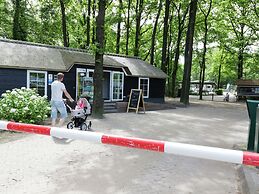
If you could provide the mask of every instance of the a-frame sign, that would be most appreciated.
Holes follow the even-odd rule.
[[[145,114],[145,109],[143,93],[141,89],[131,89],[131,91],[128,104],[127,111],[128,113],[130,109],[132,109],[136,111],[137,114],[139,112],[139,108],[142,108]]]

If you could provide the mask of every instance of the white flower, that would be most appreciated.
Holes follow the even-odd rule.
[[[10,93],[11,91],[10,90],[6,90],[6,93]]]
[[[10,112],[12,113],[16,112],[16,109],[12,108],[11,108]]]
[[[25,107],[24,110],[27,111],[30,109],[27,107]]]
[[[4,104],[1,106],[6,107],[7,107],[7,104]]]
[[[17,93],[14,89],[11,93],[11,94],[16,95],[17,95]]]
[[[33,95],[29,98],[32,100],[37,99],[37,96]]]
[[[0,96],[5,97],[6,97],[6,93],[4,93]]]
[[[26,90],[26,87],[21,87],[22,90]]]

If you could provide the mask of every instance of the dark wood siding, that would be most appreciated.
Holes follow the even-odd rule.
[[[165,89],[165,79],[160,79],[150,78],[149,89],[149,98],[162,98],[164,97]]]
[[[151,78],[150,77],[149,84],[149,99],[147,99],[147,101],[156,102],[164,102],[165,88],[165,79]]]
[[[0,95],[6,91],[7,90],[11,90],[14,88],[15,88],[27,87],[27,70],[11,69],[4,69],[0,68]]]
[[[75,66],[68,72],[63,74],[65,75],[64,80],[65,81],[63,81],[66,87],[67,91],[68,91],[72,98],[76,100],[75,97],[76,99],[76,68]]]
[[[145,98],[145,101],[154,102],[164,102],[165,86],[165,79],[161,79],[151,78],[149,80],[149,98]],[[124,96],[127,98],[124,100],[128,100],[127,96],[128,97],[129,96],[131,89],[138,89],[139,79],[138,77],[131,77],[125,76],[124,83]]]
[[[73,99],[75,99],[76,95],[76,68],[74,67],[68,72],[61,72],[64,73],[64,78],[63,82],[65,85],[66,89]],[[48,85],[47,90],[48,99],[50,100],[51,96],[51,85]],[[53,76],[57,74],[58,73],[60,72],[48,72],[48,74],[53,74]],[[66,98],[65,96],[62,97]]]
[[[7,90],[10,90],[14,88],[19,88],[27,86],[27,70],[17,69],[0,69],[0,95]],[[149,98],[144,101],[159,102],[164,102],[165,86],[165,79],[150,78],[149,83]],[[90,66],[84,65],[74,65],[69,72],[62,72],[65,74],[64,83],[68,92],[69,92],[74,100],[76,96],[76,68],[94,69],[94,66],[88,65]],[[125,98],[123,99],[128,101],[127,97],[129,96],[131,89],[138,89],[139,79],[138,77],[132,77],[124,75],[124,89],[123,94]],[[107,70],[123,72],[122,68],[107,68],[107,67],[103,70]],[[51,96],[51,87],[49,84],[47,87],[47,93],[49,100]],[[52,71],[47,73],[54,75],[58,73]]]
[[[129,77],[124,75],[124,95],[126,98],[125,100],[127,101],[128,99],[129,94],[130,96],[131,89],[138,89],[138,77]]]

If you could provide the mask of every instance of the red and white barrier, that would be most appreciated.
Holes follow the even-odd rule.
[[[96,143],[109,144],[128,147],[148,150],[178,155],[207,159],[226,162],[240,164],[250,165],[255,166],[259,166],[259,154],[257,153],[226,149],[203,146],[194,145],[179,143],[152,140],[136,138],[116,136],[114,135],[107,135],[100,133],[84,131],[74,130],[70,130],[62,128],[36,125],[19,123],[12,122],[0,121],[0,129],[14,131],[25,132],[51,136],[59,138],[66,138],[76,140],[83,140],[92,142]]]

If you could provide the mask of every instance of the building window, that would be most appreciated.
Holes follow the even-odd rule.
[[[42,96],[47,95],[47,72],[41,71],[27,71],[27,88],[36,89],[37,93]]]
[[[122,100],[123,98],[123,80],[124,80],[123,78],[124,74],[120,72],[113,72],[112,75],[112,99],[115,100]]]
[[[149,98],[149,78],[139,78],[139,89],[142,89],[144,98]]]

